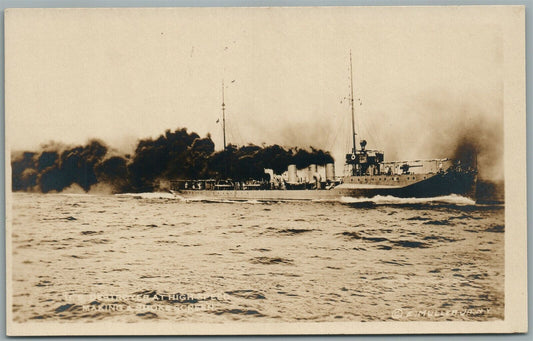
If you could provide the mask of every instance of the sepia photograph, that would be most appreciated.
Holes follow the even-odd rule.
[[[96,335],[488,333],[527,332],[525,40],[524,6],[432,6],[424,7],[342,7],[7,9],[5,13],[6,247],[7,335]]]

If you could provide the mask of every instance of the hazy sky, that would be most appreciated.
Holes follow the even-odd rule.
[[[155,137],[167,130],[185,126],[203,136],[210,132],[219,150],[222,146],[221,126],[215,122],[221,115],[221,81],[225,79],[229,143],[275,143],[303,147],[311,145],[332,151],[339,162],[350,145],[349,78],[349,54],[352,50],[358,130],[372,148],[385,149],[387,159],[446,157],[460,134],[473,133],[483,141],[503,142],[503,36],[498,20],[498,8],[404,8],[155,9],[35,10],[12,11],[6,14],[6,115],[7,133],[12,149],[33,149],[50,140],[71,144],[83,144],[90,138],[100,138],[111,146],[124,150],[133,148],[137,138]]]

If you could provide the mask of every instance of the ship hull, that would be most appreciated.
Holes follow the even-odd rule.
[[[447,172],[440,174],[433,174],[410,182],[397,185],[388,185],[377,182],[372,184],[344,184],[331,189],[285,190],[185,190],[172,191],[178,196],[186,198],[241,200],[336,200],[344,197],[363,198],[371,198],[377,196],[392,196],[402,198],[427,198],[454,194],[475,198],[476,174],[469,173]]]

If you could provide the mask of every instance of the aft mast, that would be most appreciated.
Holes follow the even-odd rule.
[[[225,120],[225,108],[224,89],[224,80],[222,80],[222,108],[223,120],[222,124],[223,128],[223,138],[224,152],[226,149],[226,139]]]
[[[222,114],[223,118],[222,122],[223,132],[223,140],[224,150],[223,148],[224,175],[223,173],[224,178],[227,178],[228,174],[228,156],[226,153],[227,149],[226,138],[226,132],[225,107],[224,86],[224,80],[222,80]]]

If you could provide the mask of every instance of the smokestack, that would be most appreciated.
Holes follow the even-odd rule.
[[[317,174],[317,165],[315,164],[310,164],[308,167],[308,182],[313,182],[313,178],[314,176],[316,172]]]
[[[326,165],[326,180],[330,181],[334,181],[335,179],[335,172],[334,165],[333,163],[329,163],[327,164]]]
[[[264,173],[269,175],[270,177],[270,179],[269,179],[271,183],[274,182],[274,171],[271,169],[266,169],[265,167],[264,172]]]
[[[292,164],[288,165],[288,183],[294,184],[298,183],[297,171],[296,166],[295,164]]]

